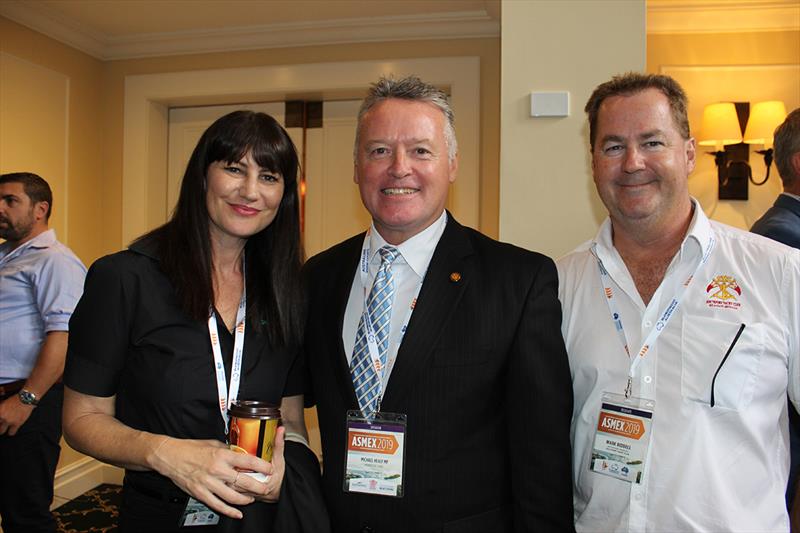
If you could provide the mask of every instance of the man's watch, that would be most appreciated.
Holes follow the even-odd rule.
[[[24,405],[38,406],[39,401],[35,393],[25,389],[23,389],[18,393],[21,403],[26,404]]]

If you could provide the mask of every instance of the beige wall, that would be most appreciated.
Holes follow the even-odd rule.
[[[489,235],[497,236],[499,165],[499,39],[466,39],[301,47],[101,62],[0,16],[0,50],[34,63],[66,74],[70,80],[72,95],[70,105],[70,214],[71,246],[88,265],[100,256],[117,250],[125,244],[120,242],[121,226],[124,81],[126,75],[241,67],[380,59],[417,58],[448,56],[478,56],[481,62],[481,203],[480,226]]]
[[[693,136],[698,136],[704,105],[718,101],[755,102],[767,100],[783,100],[789,110],[800,107],[800,31],[776,31],[743,33],[650,35],[647,39],[647,71],[657,73],[666,73],[676,78],[683,86],[689,98],[689,118]],[[698,199],[710,218],[744,229],[749,229],[753,223],[773,202],[782,189],[779,177],[773,164],[769,181],[763,186],[749,185],[749,201],[726,201],[717,199],[717,172],[712,155],[706,155],[714,147],[700,147],[697,167],[689,179],[690,193]],[[766,174],[763,157],[753,151],[764,146],[752,146],[749,160],[755,179],[760,181]]]
[[[521,2],[509,0],[502,3],[501,155],[500,213],[500,239],[558,257],[593,236],[605,212],[597,199],[590,172],[588,154],[588,132],[582,108],[593,88],[614,74],[629,70],[643,70],[645,66],[645,0],[624,0],[597,2],[590,0]],[[570,116],[565,118],[530,118],[529,93],[533,91],[564,90],[570,92]]]
[[[480,58],[481,138],[481,201],[480,224],[483,231],[491,235],[497,235],[499,144],[499,39],[465,39],[459,40],[425,41],[394,43],[378,43],[284,48],[268,50],[117,61],[108,63],[104,73],[104,116],[108,147],[106,171],[110,186],[109,197],[117,206],[122,204],[122,150],[125,77],[131,75],[242,67],[384,59],[402,59],[447,56],[476,56]],[[121,232],[121,216],[117,216],[103,228],[105,243],[118,243]]]
[[[69,180],[68,153],[69,97],[70,79],[63,74],[0,51],[0,127],[0,173],[24,171],[44,176],[49,184],[53,194],[49,227],[55,230],[59,238],[68,244],[70,240],[67,221],[68,207],[68,184]]]
[[[797,63],[800,59],[800,31],[775,31],[768,32],[693,34],[660,34],[647,36],[647,72],[658,72],[661,65],[752,65]]]
[[[101,109],[98,105],[102,91],[102,62],[8,20],[0,16],[0,51],[38,67],[63,75],[68,82],[67,128],[57,140],[52,138],[51,123],[46,112],[37,106],[20,114],[0,116],[4,131],[20,128],[26,130],[41,130],[48,142],[38,145],[26,157],[30,159],[30,168],[39,168],[37,158],[48,150],[48,144],[58,144],[53,149],[63,151],[66,145],[67,205],[63,205],[63,198],[54,197],[55,211],[65,208],[68,215],[68,234],[58,234],[87,265],[105,251],[97,228],[102,225],[107,214],[118,206],[106,206],[102,192],[104,179],[103,168],[104,154]],[[15,170],[24,170],[25,159],[14,159]],[[18,79],[4,79],[0,81],[6,86],[18,84]],[[61,90],[52,92],[53,98],[64,98]],[[11,143],[11,139],[0,139],[0,143]],[[54,180],[62,180],[66,176],[53,176]],[[12,170],[1,163],[4,171]]]

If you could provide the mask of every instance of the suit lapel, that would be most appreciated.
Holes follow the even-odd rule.
[[[429,360],[437,343],[439,336],[445,327],[465,290],[472,280],[475,267],[470,257],[473,253],[465,228],[456,222],[448,212],[448,221],[444,232],[434,252],[406,332],[403,338],[387,387],[381,406],[381,410],[390,412],[395,410],[401,399],[418,379],[419,375],[427,369]],[[450,274],[460,274],[460,279],[453,281]]]
[[[339,389],[345,404],[355,409],[358,405],[342,338],[344,316],[355,275],[363,242],[364,234],[361,234],[346,244],[339,259],[335,262],[341,266],[332,281],[331,293],[329,302],[322,302],[321,305],[328,305],[333,316],[331,320],[325,321],[333,327],[329,332],[328,337],[336,348],[332,350],[333,360],[331,362],[336,379],[339,384]]]

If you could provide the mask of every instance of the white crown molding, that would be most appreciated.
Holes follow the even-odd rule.
[[[753,0],[749,1],[711,0],[702,1],[692,0],[647,0],[647,34],[699,33],[723,33],[800,30],[800,4],[795,0]]]
[[[101,55],[104,45],[102,39],[90,33],[73,20],[64,18],[58,18],[48,10],[35,3],[26,3],[21,0],[3,0],[0,4],[0,15],[20,24],[26,26],[47,36],[73,47],[97,58],[102,59]]]
[[[313,45],[433,39],[496,37],[500,36],[500,22],[483,11],[470,11],[424,15],[413,15],[342,19],[234,27],[217,30],[197,30],[163,33],[138,34],[134,36],[116,37],[95,34],[83,28],[75,20],[56,19],[51,12],[36,5],[17,0],[4,0],[0,5],[1,15],[102,60],[113,60],[174,55]]]

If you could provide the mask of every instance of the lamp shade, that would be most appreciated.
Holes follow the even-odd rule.
[[[719,150],[724,145],[742,143],[742,134],[737,115],[734,103],[728,102],[724,103],[716,103],[707,105],[704,109],[700,135],[698,137],[698,144],[704,146],[716,146]]]
[[[761,144],[768,145],[773,142],[774,131],[785,119],[787,114],[783,101],[766,101],[754,104],[751,110],[744,137],[744,142],[750,144]]]

